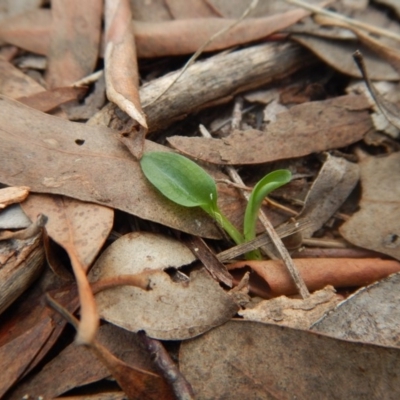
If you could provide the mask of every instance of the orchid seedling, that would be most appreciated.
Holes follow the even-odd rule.
[[[240,233],[236,228],[221,212],[217,204],[217,189],[214,179],[198,165],[184,156],[175,153],[165,152],[149,152],[144,154],[140,162],[142,170],[147,179],[166,197],[173,202],[186,207],[200,207],[207,213],[223,228],[236,244],[241,244],[256,237],[256,225],[259,211],[263,200],[270,192],[287,183],[291,180],[291,173],[287,170],[277,170],[270,173],[260,180],[255,186],[250,196],[244,218],[244,234]],[[258,252],[250,252],[247,257],[258,258]]]

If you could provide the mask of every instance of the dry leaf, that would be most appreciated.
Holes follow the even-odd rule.
[[[341,301],[341,297],[336,295],[335,289],[331,285],[315,292],[305,299],[294,299],[282,296],[269,300],[263,300],[254,307],[241,310],[237,313],[246,320],[268,323],[273,323],[284,326],[301,329],[308,329],[313,323],[319,319],[326,313],[330,311]]]
[[[193,53],[209,39],[215,33],[233,24],[235,19],[213,18],[198,18],[191,19],[157,22],[148,22],[134,21],[133,25],[138,57],[144,58],[188,54]],[[225,34],[211,42],[205,49],[205,51],[212,51],[224,49],[264,38],[295,23],[310,13],[304,10],[297,9],[266,17],[246,19],[242,21]]]
[[[9,97],[13,98],[17,98],[23,96],[28,96],[36,94],[44,91],[44,88],[34,80],[27,75],[23,73],[9,62],[8,62],[0,57],[0,93]]]
[[[215,399],[245,400],[268,399],[294,399],[305,400],[338,399],[397,399],[400,395],[400,379],[397,372],[400,367],[400,349],[344,341],[314,333],[290,328],[247,321],[231,321],[197,338],[183,342],[180,349],[180,369],[191,384],[198,400]]]
[[[40,396],[47,399],[56,397],[74,388],[96,382],[102,379],[109,377],[110,373],[106,367],[95,357],[89,349],[80,347],[73,343],[63,350],[40,370],[36,375],[31,376],[21,384],[14,390],[10,399],[21,399],[27,392],[32,397],[36,398]],[[112,325],[109,324],[100,326],[98,333],[97,340],[106,347],[119,358],[131,365],[141,369],[155,372],[152,363],[148,354],[142,347],[135,334],[131,333]]]
[[[400,274],[396,273],[387,278],[361,289],[338,305],[336,309],[314,324],[311,328],[312,330],[342,339],[353,340],[377,344],[385,346],[394,346],[399,347],[400,343],[399,327],[400,317],[399,296]]]
[[[25,211],[28,215],[35,215],[38,211],[43,212],[48,211],[49,223],[48,229],[49,235],[65,249],[69,256],[78,287],[81,309],[81,324],[77,340],[86,343],[93,339],[98,323],[95,302],[86,275],[89,267],[105,241],[112,227],[113,219],[113,210],[98,205],[94,205],[63,197],[32,196],[27,200]]]
[[[400,217],[399,212],[400,186],[399,181],[395,178],[398,174],[400,162],[400,154],[396,153],[386,156],[380,157],[363,155],[359,153],[361,159],[359,163],[362,191],[362,195],[359,206],[360,210],[356,213],[340,227],[340,232],[345,239],[357,246],[377,251],[400,260],[400,232],[398,222]]]
[[[309,238],[328,221],[346,199],[354,188],[358,181],[359,177],[359,168],[357,164],[349,162],[343,158],[333,157],[327,153],[326,159],[305,200],[305,203],[301,212],[296,218],[305,218],[310,222],[302,229],[301,233],[304,238]]]
[[[133,130],[132,145],[129,147],[136,158],[140,159],[143,151],[144,139],[147,132],[147,125],[146,118],[141,108],[139,93],[139,77],[135,44],[136,39],[133,34],[131,22],[131,14],[128,0],[118,0],[120,1],[106,0],[105,5],[106,40],[105,47],[105,74],[107,97],[134,120],[134,126],[132,126],[131,131]]]
[[[166,4],[168,8],[174,19],[182,19],[219,17],[220,15],[213,10],[204,0],[192,0],[189,2],[186,0],[165,0]]]
[[[217,164],[257,164],[307,155],[316,152],[343,147],[362,139],[367,132],[372,129],[372,123],[368,112],[369,104],[365,96],[343,96],[328,100],[302,104],[292,107],[289,111],[278,114],[276,122],[269,125],[264,132],[252,129],[245,131],[234,131],[229,137],[222,139],[214,139],[174,136],[167,139],[170,144],[181,152],[197,159]],[[244,147],[247,152],[242,152]]]
[[[80,262],[87,271],[105,242],[112,228],[113,224],[114,211],[110,208],[90,203],[83,202],[62,196],[52,196],[33,194],[21,205],[24,211],[32,220],[40,212],[48,217],[48,222],[46,228],[48,235],[55,241],[67,250],[71,243]]]
[[[297,33],[291,36],[293,40],[309,49],[327,64],[342,73],[359,79],[361,75],[353,60],[352,55],[356,50],[360,50],[365,56],[365,60],[367,67],[370,72],[371,79],[378,80],[389,80],[397,81],[400,75],[388,64],[384,60],[380,59],[364,45],[361,44],[356,41],[347,41],[322,38],[305,34]]]
[[[236,313],[237,307],[231,299],[209,275],[203,270],[192,272],[188,281],[180,282],[174,282],[169,275],[161,271],[169,267],[178,267],[189,264],[196,259],[188,248],[176,240],[159,235],[147,233],[132,233],[124,236],[115,242],[103,253],[90,272],[90,277],[92,281],[115,276],[129,274],[136,274],[150,270],[159,270],[150,276],[150,291],[146,291],[133,287],[123,286],[105,291],[97,294],[96,299],[101,317],[108,321],[131,331],[145,330],[148,336],[165,340],[177,340],[196,336],[210,329],[223,323]]]
[[[386,277],[392,273],[400,271],[400,263],[394,260],[369,259],[323,258],[315,258],[307,259],[295,259],[294,262],[307,286],[310,291],[319,290],[323,288],[327,285],[331,285],[335,287],[342,287],[363,286]],[[274,296],[296,294],[297,290],[291,278],[289,273],[281,260],[267,260],[263,261],[250,260],[237,262],[228,266],[228,270],[232,272],[232,270],[248,266],[267,282],[269,295]]]
[[[42,113],[0,96],[0,135],[2,143],[0,147],[0,157],[2,161],[2,168],[0,172],[0,182],[10,185],[29,185],[34,192],[61,194],[85,201],[93,202],[124,211],[190,233],[206,237],[219,238],[220,234],[210,218],[201,210],[184,208],[168,201],[153,188],[145,179],[138,164],[127,150],[123,147],[115,136],[115,132],[106,128],[94,127],[62,120]],[[166,151],[166,147],[150,142],[146,142],[146,151]]]
[[[80,0],[73,0],[66,2],[62,0],[52,0],[51,7],[52,26],[50,34],[50,42],[48,56],[47,82],[50,89],[51,88],[67,86],[92,73],[96,64],[99,52],[102,6],[102,1],[98,0],[87,0],[83,2]]]
[[[20,102],[28,106],[44,112],[50,111],[69,101],[76,100],[84,95],[87,91],[87,87],[63,87],[45,91],[27,96],[19,97],[15,96],[9,96],[15,98]]]
[[[47,318],[42,320],[39,324],[29,330],[25,331],[22,335],[15,338],[0,348],[0,367],[2,371],[0,378],[0,397],[3,397],[4,395],[20,377],[25,371],[28,365],[40,350],[44,341],[48,338],[52,331],[54,326],[50,318]]]

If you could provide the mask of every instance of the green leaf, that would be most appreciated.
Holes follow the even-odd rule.
[[[244,222],[244,237],[246,242],[255,238],[256,232],[256,228],[255,230],[259,210],[264,199],[269,193],[289,182],[290,182],[292,176],[290,170],[277,170],[268,174],[258,182],[251,193],[245,213]]]
[[[166,197],[176,203],[186,207],[194,207],[198,206],[202,208],[207,212],[211,212],[215,209],[217,200],[217,192],[215,183],[212,177],[194,162],[185,157],[175,153],[165,152],[149,152],[144,154],[140,162],[142,170],[148,180]]]

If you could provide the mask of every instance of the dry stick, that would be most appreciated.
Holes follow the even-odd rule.
[[[243,20],[258,4],[258,0],[252,0],[250,4],[246,9],[242,15],[230,25],[224,28],[217,32],[213,35],[205,42],[200,47],[190,58],[181,70],[177,77],[173,80],[167,88],[163,91],[153,100],[149,103],[142,106],[145,107],[153,103],[154,103],[162,97],[179,79],[201,54],[207,46],[220,36],[227,32],[233,28]]]
[[[150,131],[153,132],[159,129],[165,129],[168,124],[190,113],[214,104],[230,101],[237,93],[252,89],[288,76],[300,69],[308,67],[318,62],[314,55],[297,44],[287,42],[283,43],[270,43],[253,46],[226,54],[211,57],[203,61],[199,61],[190,67],[178,82],[164,95],[162,99],[144,108]],[[114,104],[109,103],[88,122],[92,125],[104,125],[120,131],[122,125],[129,123],[130,117],[121,111]],[[153,99],[180,73],[178,71],[151,81],[140,88],[140,97],[143,104],[149,103]]]
[[[387,37],[395,40],[400,42],[400,36],[397,34],[388,30],[381,28],[350,18],[344,16],[335,12],[330,11],[314,5],[308,3],[302,0],[284,0],[291,4],[296,5],[303,8],[313,12],[317,14],[322,14],[347,23],[358,28],[365,30],[370,33],[379,35]]]
[[[279,236],[268,219],[264,212],[260,209],[259,218],[266,230],[288,270],[302,298],[304,299],[310,296],[310,294],[291,257]],[[231,179],[237,184],[244,185],[243,181],[239,175],[233,167],[227,166],[226,169]],[[204,137],[211,137],[210,133],[209,133],[204,126],[200,125],[200,131]],[[246,191],[242,191],[242,195],[248,200],[250,196]],[[236,120],[234,123],[237,124]]]
[[[160,341],[149,337],[141,330],[138,335],[145,347],[151,355],[154,362],[172,388],[177,399],[178,400],[192,400],[195,398],[193,390],[190,384],[181,373]]]

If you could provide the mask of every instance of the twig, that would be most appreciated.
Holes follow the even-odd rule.
[[[154,362],[166,380],[171,386],[177,399],[180,400],[191,400],[195,399],[193,390],[190,384],[181,373],[160,341],[150,338],[142,331],[138,332],[138,336],[152,357]]]
[[[241,16],[230,25],[224,28],[217,32],[213,35],[205,42],[200,47],[190,58],[186,63],[180,72],[174,80],[153,100],[150,103],[143,105],[144,108],[154,103],[162,97],[179,79],[193,63],[201,54],[206,47],[217,38],[230,30],[243,20],[258,4],[258,0],[253,0]]]
[[[350,18],[344,16],[340,14],[327,10],[315,5],[310,4],[302,0],[284,0],[291,4],[296,5],[303,8],[313,12],[317,14],[322,14],[347,23],[358,28],[365,30],[370,33],[379,35],[387,37],[395,40],[400,42],[400,36],[394,32],[381,28]]]

